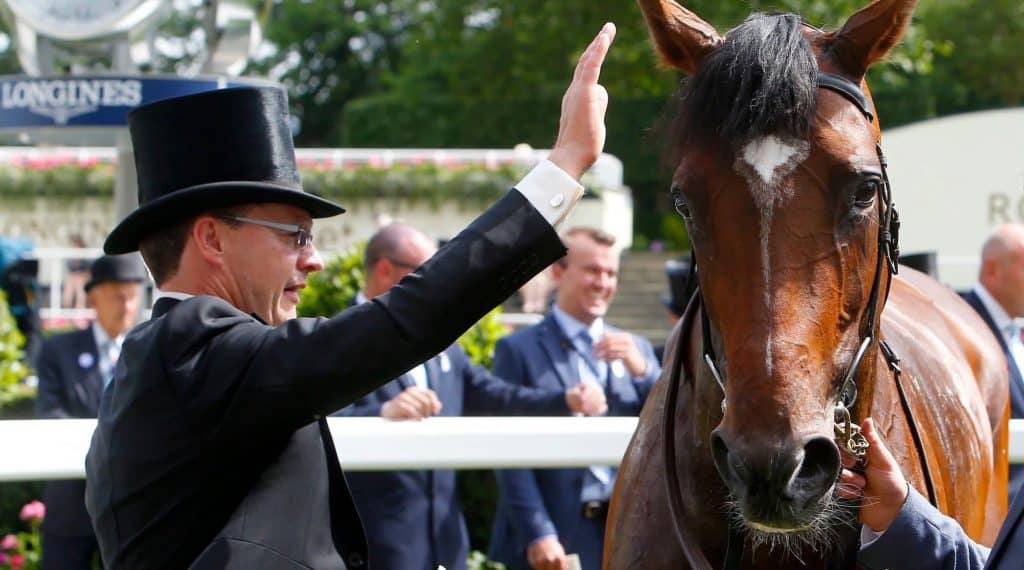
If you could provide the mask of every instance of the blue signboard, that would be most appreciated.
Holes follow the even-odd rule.
[[[127,113],[136,106],[168,98],[217,89],[267,83],[263,80],[238,78],[185,78],[170,76],[68,76],[50,77],[0,76],[0,129],[14,129],[84,127],[124,127],[127,123]]]

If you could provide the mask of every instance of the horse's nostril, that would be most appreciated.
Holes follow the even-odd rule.
[[[727,483],[737,480],[737,474],[732,470],[729,454],[728,446],[723,438],[716,429],[711,435],[711,443],[712,453],[716,467],[721,478]]]
[[[816,437],[809,440],[804,446],[803,459],[794,478],[790,483],[787,494],[791,496],[794,500],[806,502],[816,500],[829,490],[838,476],[840,468],[840,457],[838,449],[833,441],[824,437]]]

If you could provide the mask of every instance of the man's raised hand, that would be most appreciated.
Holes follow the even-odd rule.
[[[608,104],[608,94],[604,87],[598,84],[602,65],[616,33],[615,25],[607,22],[580,57],[571,82],[562,100],[561,113],[558,136],[549,159],[563,170],[578,180],[600,155],[604,146],[606,134],[604,119]]]

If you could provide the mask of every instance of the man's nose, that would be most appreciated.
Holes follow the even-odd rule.
[[[299,269],[306,273],[309,273],[322,270],[324,266],[323,260],[318,250],[315,245],[310,244],[308,250],[299,257]]]

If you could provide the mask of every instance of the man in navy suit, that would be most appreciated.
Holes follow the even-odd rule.
[[[603,319],[616,292],[619,261],[613,236],[593,228],[579,227],[571,229],[564,238],[569,253],[552,267],[557,288],[556,305],[541,323],[500,340],[496,349],[494,373],[509,382],[537,388],[566,388],[589,383],[605,390],[609,415],[622,416],[637,415],[661,370],[649,341],[607,325]],[[578,553],[584,570],[600,569],[607,509],[616,470],[603,465],[587,468],[506,470],[496,473],[501,494],[492,534],[490,557],[514,568],[565,568],[567,554]]]
[[[36,413],[39,418],[97,418],[102,391],[111,378],[126,332],[136,322],[141,298],[141,282],[147,279],[147,273],[138,256],[102,256],[91,264],[91,277],[84,287],[88,304],[95,310],[96,320],[86,329],[51,336],[42,346],[37,364],[39,381]],[[42,528],[42,569],[90,569],[98,547],[84,502],[85,480],[49,481],[44,490],[44,502],[48,510]]]
[[[435,570],[440,564],[449,570],[466,569],[469,546],[468,534],[456,493],[456,476],[453,470],[431,471],[357,472],[346,474],[350,489],[367,533],[370,566],[408,570]],[[533,389],[509,384],[490,374],[485,367],[473,365],[460,345],[455,343],[441,353],[343,409],[336,416],[379,416],[394,420],[416,420],[437,416],[529,414],[564,415],[568,413],[601,414],[606,410],[604,393],[592,385],[580,385],[569,388]],[[412,226],[396,223],[381,229],[368,241],[364,258],[367,278],[365,289],[353,301],[358,305],[381,295],[436,253],[434,245],[425,235]]]
[[[1012,418],[1024,418],[1024,378],[1021,371],[1024,366],[1024,343],[1021,338],[1021,329],[1016,319],[1024,316],[1024,226],[1017,224],[1006,224],[997,229],[989,238],[983,246],[978,282],[971,291],[962,292],[961,296],[978,312],[1000,343],[1007,358],[1009,369],[1009,388]],[[1012,464],[1010,468],[1009,494],[1011,501],[1024,483],[1024,465]]]
[[[867,466],[863,475],[844,468],[839,486],[840,494],[846,498],[872,498],[861,503],[859,514],[862,525],[861,546],[858,556],[859,567],[869,570],[908,569],[925,570],[1005,570],[1020,568],[1024,555],[1024,493],[1016,497],[991,549],[973,542],[955,520],[941,513],[915,490],[909,487],[896,460],[888,450],[871,419],[866,419],[861,426],[868,441]],[[852,465],[852,458],[846,457],[843,465]]]

